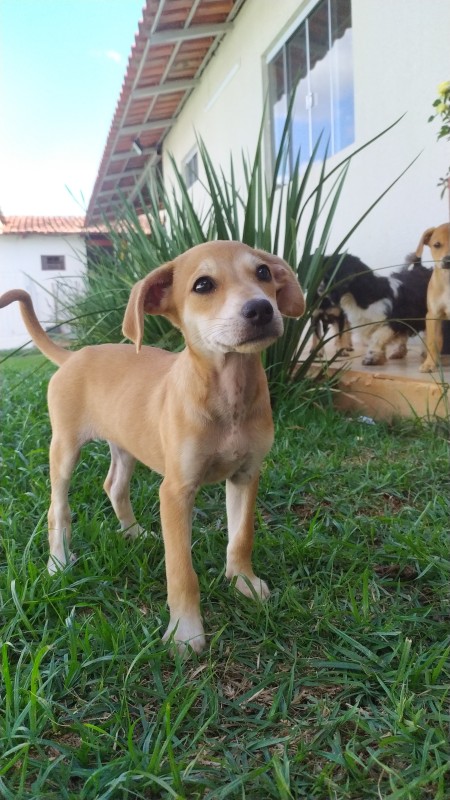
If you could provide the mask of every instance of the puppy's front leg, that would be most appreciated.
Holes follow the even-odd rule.
[[[362,360],[362,364],[367,366],[376,365],[383,365],[386,361],[386,347],[390,344],[394,337],[394,331],[386,324],[382,324],[371,334],[369,339],[368,348],[364,357]]]
[[[164,540],[168,603],[170,614],[170,621],[163,638],[165,642],[173,633],[179,653],[184,652],[188,644],[196,652],[201,652],[205,645],[205,639],[200,610],[198,578],[192,566],[191,543],[192,513],[195,493],[191,488],[187,488],[177,482],[166,477],[160,486],[160,508],[162,531]]]
[[[254,534],[254,512],[259,480],[258,473],[250,482],[244,483],[230,479],[226,481],[226,502],[229,540],[227,551],[226,576],[230,579],[237,576],[236,587],[240,592],[249,597],[254,597],[254,593],[263,600],[270,594],[267,584],[255,575],[251,562]]]
[[[440,354],[442,350],[443,342],[442,321],[429,311],[426,318],[426,342],[427,354],[425,360],[420,367],[420,372],[430,372],[436,370],[439,362]]]

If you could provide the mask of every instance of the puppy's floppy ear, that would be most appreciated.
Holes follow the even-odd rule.
[[[260,253],[268,259],[274,279],[276,288],[276,295],[277,305],[282,315],[297,318],[303,315],[305,308],[305,299],[302,290],[295,274],[291,268],[283,259],[268,254]]]
[[[299,283],[292,269],[287,265],[275,264],[274,276],[277,288],[276,294],[277,304],[282,315],[297,318],[303,315],[305,308],[305,298]]]
[[[137,282],[132,288],[123,321],[122,329],[125,336],[135,343],[137,353],[141,349],[144,330],[144,314],[150,314],[170,316],[172,305],[173,264],[170,262],[156,269],[143,279]]]
[[[435,229],[436,228],[432,227],[425,230],[415,251],[417,258],[421,258],[423,251],[424,246],[428,244]]]

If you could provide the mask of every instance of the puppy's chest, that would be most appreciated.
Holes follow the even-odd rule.
[[[210,467],[232,472],[236,469],[244,468],[252,464],[255,459],[259,460],[260,456],[261,443],[255,429],[254,417],[244,398],[240,396],[223,405],[213,424],[214,434],[211,440],[212,447]]]
[[[197,474],[200,483],[211,483],[229,478],[245,482],[257,472],[263,458],[272,444],[272,430],[271,417],[263,421],[260,408],[255,409],[253,404],[249,404],[249,398],[240,393],[236,396],[230,393],[225,397],[218,398],[209,422],[202,437],[196,442],[191,442],[186,454],[187,458],[184,464],[190,463],[190,471]]]
[[[450,271],[446,270],[439,276],[440,280],[436,290],[435,290],[434,294],[429,296],[429,305],[432,310],[435,309],[437,314],[438,313],[444,314],[446,318],[450,318]]]
[[[231,430],[228,435],[217,441],[215,449],[208,452],[204,452],[199,461],[199,483],[213,483],[231,478],[238,483],[246,483],[259,472],[261,462],[270,445],[260,439],[249,437],[246,432]]]
[[[223,429],[229,433],[232,428],[235,433],[243,427],[251,419],[254,412],[254,392],[249,391],[248,387],[242,382],[237,382],[232,386],[223,385],[219,383],[215,391],[210,398],[209,409],[213,423],[219,429]]]

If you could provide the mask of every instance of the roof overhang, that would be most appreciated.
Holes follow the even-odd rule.
[[[51,236],[84,235],[88,234],[85,223],[85,218],[77,216],[60,217],[50,216],[6,216],[0,215],[0,236],[14,235],[25,236],[33,234]]]
[[[109,133],[87,212],[87,223],[91,226],[116,217],[125,200],[132,203],[140,211],[140,199],[151,171],[160,159],[163,140],[174,123],[189,95],[195,89],[208,62],[224,37],[232,29],[234,18],[246,0],[194,0],[188,3],[181,0],[147,0],[128,64],[121,92]]]

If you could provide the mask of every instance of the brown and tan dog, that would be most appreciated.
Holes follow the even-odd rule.
[[[428,285],[427,298],[426,333],[426,341],[427,355],[419,370],[423,372],[429,372],[435,370],[438,365],[443,342],[442,321],[450,318],[450,224],[446,223],[434,228],[427,229],[423,234],[416,250],[416,255],[420,260],[425,244],[430,248],[435,265]]]
[[[129,485],[136,459],[164,476],[160,489],[160,510],[165,553],[170,620],[164,639],[173,636],[180,652],[188,645],[200,653],[205,643],[199,600],[199,587],[191,556],[191,521],[195,495],[200,485],[225,480],[228,535],[226,574],[244,595],[265,598],[270,594],[266,583],[255,575],[251,560],[254,531],[254,511],[261,463],[273,442],[273,426],[267,381],[259,353],[283,333],[282,315],[299,318],[304,310],[304,296],[292,270],[282,259],[236,242],[216,242],[200,244],[149,274],[133,287],[125,314],[122,331],[135,345],[120,344],[92,345],[72,353],[49,339],[37,320],[29,294],[19,289],[8,292],[0,298],[0,308],[18,300],[26,328],[40,350],[60,367],[50,380],[48,398],[52,432],[50,451],[51,503],[48,516],[50,556],[48,566],[51,574],[66,564],[70,537],[69,481],[83,444],[95,438],[106,439],[110,444],[111,464],[104,486],[123,530],[132,535],[140,533],[130,502]],[[187,347],[177,355],[154,347],[141,347],[145,314],[162,314],[182,331]]]

